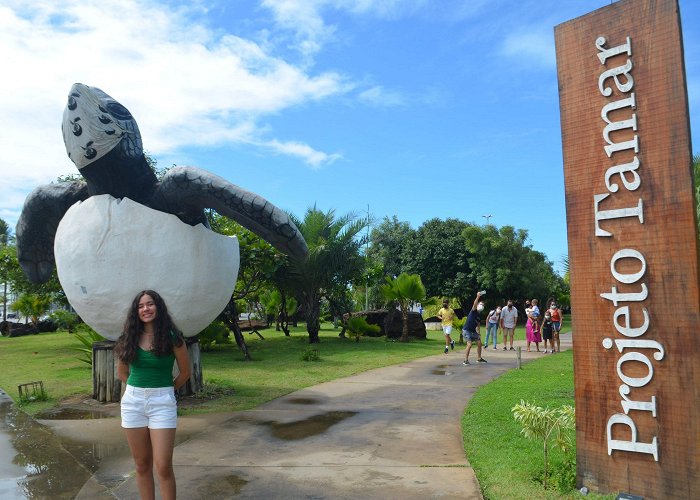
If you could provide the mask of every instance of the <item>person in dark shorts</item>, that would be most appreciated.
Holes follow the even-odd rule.
[[[548,309],[545,313],[544,319],[542,323],[541,330],[544,343],[544,353],[548,353],[547,345],[548,341],[550,346],[552,354],[555,352],[553,337],[555,326],[550,313]]]
[[[467,348],[466,346],[464,365],[470,365],[469,356],[473,341],[477,343],[477,362],[482,363],[486,363],[486,360],[482,358],[481,354],[482,350],[482,344],[479,331],[480,325],[480,312],[484,310],[484,305],[480,298],[483,293],[478,291],[471,310],[469,313],[463,329],[463,336],[467,343]]]

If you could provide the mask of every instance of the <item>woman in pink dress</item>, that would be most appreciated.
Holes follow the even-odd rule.
[[[530,346],[533,341],[536,345],[536,351],[540,353],[539,344],[542,340],[540,335],[539,320],[538,316],[539,316],[538,310],[534,310],[529,307],[526,311],[527,318],[526,327],[527,353],[531,351]]]

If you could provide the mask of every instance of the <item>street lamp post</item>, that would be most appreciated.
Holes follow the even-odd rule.
[[[489,225],[490,218],[493,216],[490,214],[487,215],[482,215],[486,220],[486,225]]]
[[[367,238],[365,252],[365,262],[367,263],[367,254],[369,243],[370,228],[369,230],[370,223],[370,206],[368,203],[367,214]],[[366,277],[366,284],[365,311],[369,311],[369,272]]]

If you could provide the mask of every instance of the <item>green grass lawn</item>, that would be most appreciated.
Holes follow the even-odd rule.
[[[408,343],[388,341],[384,338],[363,338],[358,342],[337,337],[339,332],[330,323],[322,325],[320,333],[321,343],[309,347],[305,324],[293,329],[290,338],[272,329],[261,330],[264,340],[244,333],[253,361],[245,361],[235,343],[213,347],[211,351],[201,353],[206,394],[218,396],[198,405],[187,412],[236,411],[250,408],[302,388],[376,368],[439,353],[444,343],[442,332],[429,331],[427,340],[414,340]],[[82,346],[72,335],[64,331],[12,338],[0,337],[0,385],[13,399],[18,400],[17,385],[41,380],[50,399],[25,405],[24,410],[31,414],[56,405],[62,399],[75,394],[92,395],[91,368],[85,363],[78,360],[79,353],[72,348]],[[319,349],[320,361],[316,362],[300,360],[306,348]]]

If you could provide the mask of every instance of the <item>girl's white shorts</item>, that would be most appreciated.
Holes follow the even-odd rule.
[[[176,428],[177,416],[177,406],[173,387],[147,388],[140,388],[127,385],[121,400],[121,415],[123,428],[136,428],[147,427],[151,429],[163,429]]]

